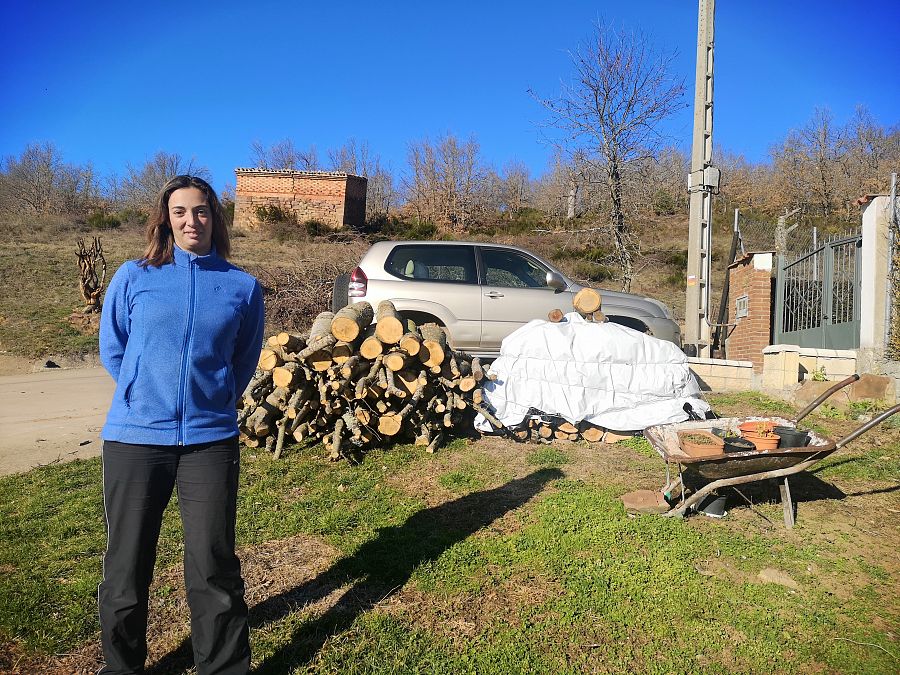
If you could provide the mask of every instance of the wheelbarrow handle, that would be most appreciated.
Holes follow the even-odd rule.
[[[883,421],[900,411],[900,404],[896,405],[880,414],[871,420],[862,425],[840,440],[836,442],[836,449],[840,448],[858,437]]]
[[[860,374],[855,374],[839,382],[827,390],[813,401],[795,418],[794,423],[798,423],[834,393],[848,385],[860,380]]]

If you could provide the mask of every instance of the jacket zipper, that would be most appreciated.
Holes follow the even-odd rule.
[[[188,260],[189,272],[189,310],[181,357],[181,376],[179,390],[178,407],[177,411],[178,419],[178,423],[177,444],[182,447],[185,443],[184,424],[184,411],[186,396],[188,356],[194,313],[194,260]]]

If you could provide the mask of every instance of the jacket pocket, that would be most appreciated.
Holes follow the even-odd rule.
[[[132,397],[134,386],[137,380],[140,367],[140,356],[138,356],[135,363],[131,376],[125,387],[123,395],[125,405],[129,408],[131,407]]]

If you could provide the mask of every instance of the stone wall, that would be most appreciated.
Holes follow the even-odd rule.
[[[287,212],[293,213],[300,224],[313,220],[321,222],[333,229],[341,229],[347,226],[360,226],[364,224],[367,179],[361,177],[339,172],[280,171],[236,168],[235,214],[234,223],[238,228],[255,229],[260,226],[258,208],[276,206]]]
[[[773,254],[769,252],[749,253],[730,266],[730,294],[728,323],[736,325],[731,328],[726,342],[726,354],[729,359],[752,362],[754,372],[761,373],[763,369],[763,350],[771,343],[772,329],[773,278],[772,273]]]

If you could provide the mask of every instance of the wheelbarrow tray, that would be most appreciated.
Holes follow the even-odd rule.
[[[644,436],[665,461],[680,464],[683,470],[699,476],[706,480],[719,480],[790,468],[814,457],[819,461],[836,450],[835,441],[811,431],[809,445],[802,447],[724,453],[713,457],[694,457],[682,451],[678,436],[678,431],[699,430],[709,431],[714,428],[736,429],[739,424],[750,421],[768,421],[775,425],[794,426],[794,422],[778,417],[752,417],[726,418],[658,425],[647,428],[644,432]]]

